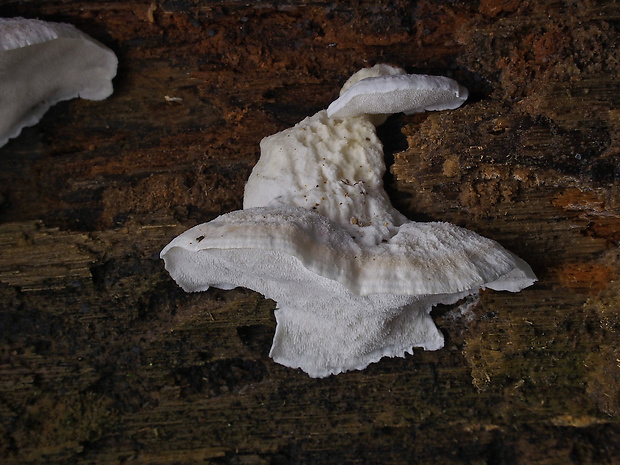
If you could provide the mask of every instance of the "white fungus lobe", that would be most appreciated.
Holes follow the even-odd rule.
[[[363,115],[387,115],[400,112],[415,113],[431,110],[442,110],[459,108],[468,96],[468,90],[451,79],[440,76],[414,75],[391,75],[365,78],[353,85],[328,107],[327,111],[329,118],[348,118]]]
[[[118,60],[111,50],[69,24],[48,22],[34,19],[16,18],[0,18],[0,148],[10,139],[18,136],[23,128],[36,124],[50,107],[58,102],[78,97],[91,100],[103,100],[113,93],[112,79],[116,74]]]
[[[429,316],[433,305],[454,303],[485,288],[517,292],[537,280],[527,264],[494,241],[448,223],[436,222],[422,223],[410,221],[392,206],[381,182],[385,169],[382,146],[376,135],[377,115],[425,109],[456,108],[464,101],[467,91],[450,79],[407,75],[401,70],[384,64],[359,71],[349,79],[332,115],[324,109],[293,127],[262,140],[261,156],[246,185],[243,210],[229,213],[182,233],[162,250],[161,255],[172,278],[187,292],[203,291],[211,287],[230,289],[238,286],[250,288],[277,302],[276,317],[277,325],[270,356],[278,363],[303,370],[314,378],[363,368],[385,356],[412,354],[414,346],[435,351],[443,346],[443,336]]]

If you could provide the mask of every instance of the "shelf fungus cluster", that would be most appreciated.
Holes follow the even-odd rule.
[[[403,356],[417,346],[431,351],[443,347],[443,337],[429,316],[433,305],[453,303],[484,288],[517,292],[537,280],[528,265],[496,242],[446,222],[411,222],[393,207],[381,184],[385,168],[382,146],[374,128],[393,112],[455,109],[467,99],[467,90],[449,78],[405,74],[401,69],[382,64],[359,71],[346,82],[339,98],[326,109],[261,142],[261,156],[246,185],[243,210],[231,212],[184,232],[164,248],[161,255],[171,276],[186,292],[203,291],[211,287],[229,289],[240,286],[252,289],[277,302],[276,316],[277,324],[270,356],[278,363],[305,371],[312,377],[324,377],[350,370],[362,369],[383,357]]]
[[[113,93],[112,79],[116,74],[118,61],[114,53],[106,47],[69,24],[49,22],[34,19],[16,18],[0,18],[0,148],[10,139],[18,136],[23,128],[36,124],[50,107],[60,101],[72,99],[78,97],[91,100],[103,100]]]

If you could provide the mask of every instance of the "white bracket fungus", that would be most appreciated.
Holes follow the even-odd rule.
[[[340,98],[326,109],[284,131],[268,137],[261,142],[261,156],[246,185],[243,210],[232,212],[184,232],[162,250],[161,256],[170,275],[186,292],[203,291],[211,287],[229,289],[239,286],[250,288],[277,302],[276,317],[277,325],[270,356],[278,363],[303,370],[314,378],[362,368],[384,356],[403,356],[417,346],[431,351],[443,347],[443,337],[429,315],[433,305],[453,303],[484,288],[517,292],[537,280],[527,264],[494,241],[462,228],[442,222],[414,223],[393,208],[383,188],[382,179],[385,169],[382,146],[376,135],[377,118],[396,112],[460,107],[468,92],[451,79],[425,76],[406,76],[401,69],[380,65],[359,71],[346,83]]]
[[[389,75],[366,78],[353,85],[328,107],[327,112],[330,118],[342,118],[373,114],[391,114],[400,112],[411,113],[423,112],[427,110],[442,110],[459,108],[468,96],[468,90],[451,79],[440,76],[414,75]]]
[[[103,100],[112,94],[112,79],[116,74],[118,60],[113,52],[106,47],[69,24],[46,22],[34,19],[16,18],[0,18],[0,148],[10,139],[18,136],[22,128],[36,124],[50,107],[58,102],[78,97],[91,100]]]

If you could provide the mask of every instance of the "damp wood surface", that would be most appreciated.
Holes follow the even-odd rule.
[[[365,1],[210,2],[193,0],[144,2],[22,1],[0,1],[0,17],[24,16],[71,23],[113,49],[120,59],[114,94],[102,103],[77,100],[57,104],[35,125],[0,149],[0,463],[91,464],[136,463],[183,464],[620,464],[620,167],[620,92],[619,3],[607,1]],[[517,294],[486,291],[466,305],[436,308],[432,315],[446,338],[444,349],[374,363],[365,370],[316,380],[272,362],[268,354],[275,327],[274,303],[245,289],[186,294],[168,277],[159,258],[160,249],[185,229],[241,207],[244,184],[259,155],[259,140],[327,107],[354,71],[383,61],[411,72],[447,75],[469,88],[470,99],[460,110],[391,117],[378,131],[386,150],[386,186],[395,205],[412,220],[453,222],[496,240],[531,264],[540,282]]]

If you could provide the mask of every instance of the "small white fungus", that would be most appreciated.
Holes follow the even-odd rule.
[[[6,144],[8,140],[19,135],[23,127],[31,126],[37,123],[48,109],[57,102],[78,97],[91,100],[103,100],[112,94],[112,79],[116,74],[118,60],[113,52],[106,47],[69,24],[48,22],[34,19],[16,18],[0,18],[0,147]]]
[[[182,233],[162,250],[161,255],[173,279],[187,292],[203,291],[211,287],[229,289],[239,286],[250,288],[277,302],[276,316],[277,324],[270,356],[278,363],[303,370],[314,378],[363,368],[385,356],[402,356],[412,353],[414,346],[433,351],[442,347],[444,339],[429,315],[433,305],[452,304],[485,288],[517,292],[537,280],[527,264],[494,241],[457,226],[440,222],[420,223],[410,221],[392,206],[381,182],[385,169],[382,146],[376,135],[377,116],[396,112],[459,107],[468,92],[452,80],[405,75],[399,68],[381,64],[358,72],[350,79],[337,103],[333,118],[325,109],[292,127],[262,140],[261,156],[246,185],[243,210],[229,213]]]

